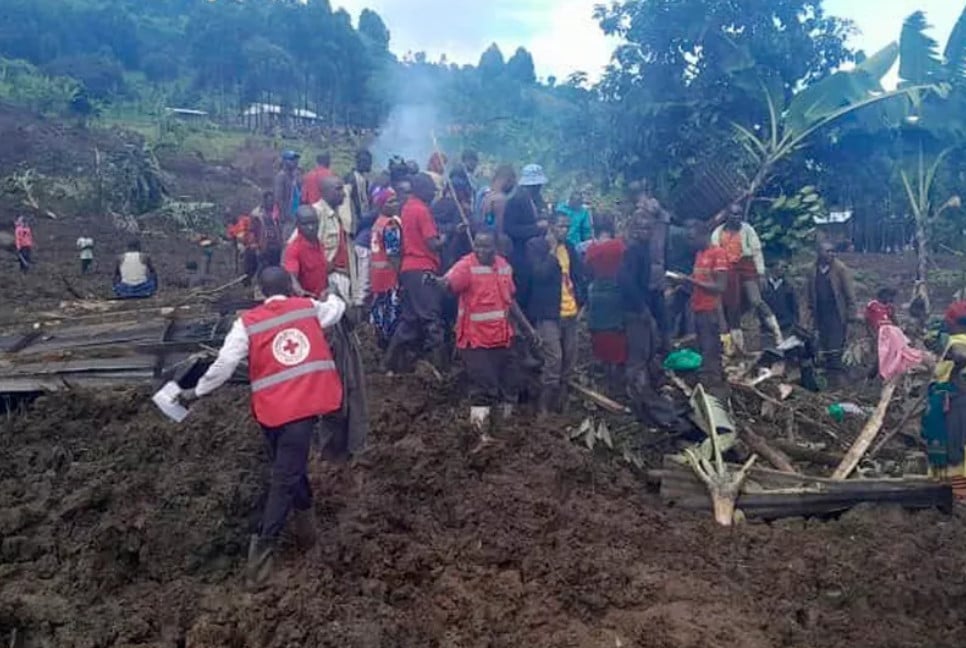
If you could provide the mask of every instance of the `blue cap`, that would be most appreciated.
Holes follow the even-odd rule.
[[[281,153],[281,160],[297,160],[300,158],[300,154],[293,150],[286,150]]]

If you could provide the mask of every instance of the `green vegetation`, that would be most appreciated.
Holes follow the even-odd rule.
[[[224,159],[254,137],[280,148],[295,131],[304,154],[338,145],[340,154],[410,109],[424,117],[405,126],[426,143],[434,130],[448,151],[471,145],[495,160],[543,162],[557,183],[592,182],[612,198],[642,186],[680,217],[706,218],[739,196],[751,195],[750,217],[762,227],[772,252],[792,252],[808,244],[812,217],[832,211],[853,211],[852,239],[859,250],[907,247],[917,222],[921,256],[940,245],[963,250],[963,223],[956,196],[963,194],[966,132],[966,19],[960,20],[943,51],[928,35],[927,17],[917,12],[895,30],[900,39],[870,56],[846,45],[855,26],[825,12],[821,0],[622,0],[598,7],[596,17],[602,30],[622,40],[598,84],[579,71],[564,80],[536,78],[532,55],[520,47],[508,59],[495,45],[483,52],[476,66],[430,60],[420,51],[399,59],[390,52],[391,28],[374,11],[364,10],[354,26],[350,15],[320,0],[6,0],[3,16],[20,29],[0,31],[0,96],[39,111],[134,128],[161,148],[187,148],[209,159]],[[271,104],[284,114],[310,110],[319,120],[294,119],[281,130],[267,115],[242,115],[256,104]],[[887,94],[880,83],[898,59],[901,85]],[[205,111],[196,121],[171,118],[166,106]]]

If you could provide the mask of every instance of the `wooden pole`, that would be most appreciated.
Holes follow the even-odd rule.
[[[897,379],[893,379],[883,387],[880,398],[875,410],[841,463],[836,469],[831,478],[835,479],[845,479],[851,474],[862,458],[883,425],[885,415],[898,384]]]
[[[432,140],[434,151],[443,168],[444,191],[446,187],[450,188],[454,200],[456,204],[459,215],[465,227],[465,231],[470,247],[473,248],[473,236],[471,230],[470,223],[456,194],[455,190],[452,186],[450,181],[449,174],[444,157],[440,151],[434,131],[430,131],[430,135]]]
[[[739,434],[740,438],[747,443],[749,447],[763,457],[778,470],[781,472],[794,474],[798,472],[792,464],[788,456],[782,452],[769,445],[765,439],[752,431],[750,427],[743,425]]]

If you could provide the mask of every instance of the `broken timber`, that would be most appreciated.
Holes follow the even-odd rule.
[[[913,509],[936,508],[948,511],[952,508],[952,490],[950,486],[924,477],[911,477],[900,479],[866,479],[836,480],[784,473],[754,466],[750,471],[748,477],[739,494],[736,504],[746,517],[766,520],[790,517],[803,517],[827,515],[843,512],[862,503],[891,504]],[[665,456],[662,469],[648,471],[648,478],[653,483],[660,483],[660,497],[669,504],[686,510],[707,511],[711,509],[711,501],[706,487],[689,466],[670,456]],[[740,466],[731,466],[736,471]]]
[[[0,395],[25,395],[83,387],[100,387],[155,384],[161,377],[170,374],[203,348],[220,346],[232,318],[213,313],[204,313],[176,310],[164,311],[154,308],[153,313],[125,311],[114,312],[113,321],[85,322],[64,322],[42,326],[25,323],[20,326],[24,333],[0,337]]]

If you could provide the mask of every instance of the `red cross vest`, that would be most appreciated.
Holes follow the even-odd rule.
[[[481,265],[475,255],[471,253],[460,260],[457,265],[469,266],[470,286],[460,294],[457,322],[457,348],[505,348],[510,346],[514,334],[509,318],[509,310],[512,303],[514,291],[511,266],[503,257],[497,256],[493,266]],[[462,271],[454,266],[451,271]]]
[[[297,420],[331,413],[341,407],[343,393],[341,381],[311,300],[306,298],[287,298],[269,301],[244,313],[241,318],[249,339],[249,375],[252,393],[252,407],[256,420],[265,427],[278,427]]]
[[[374,294],[384,293],[396,287],[398,283],[398,276],[390,261],[383,239],[385,231],[390,224],[396,219],[380,214],[373,226],[371,236],[370,281],[371,289]]]

